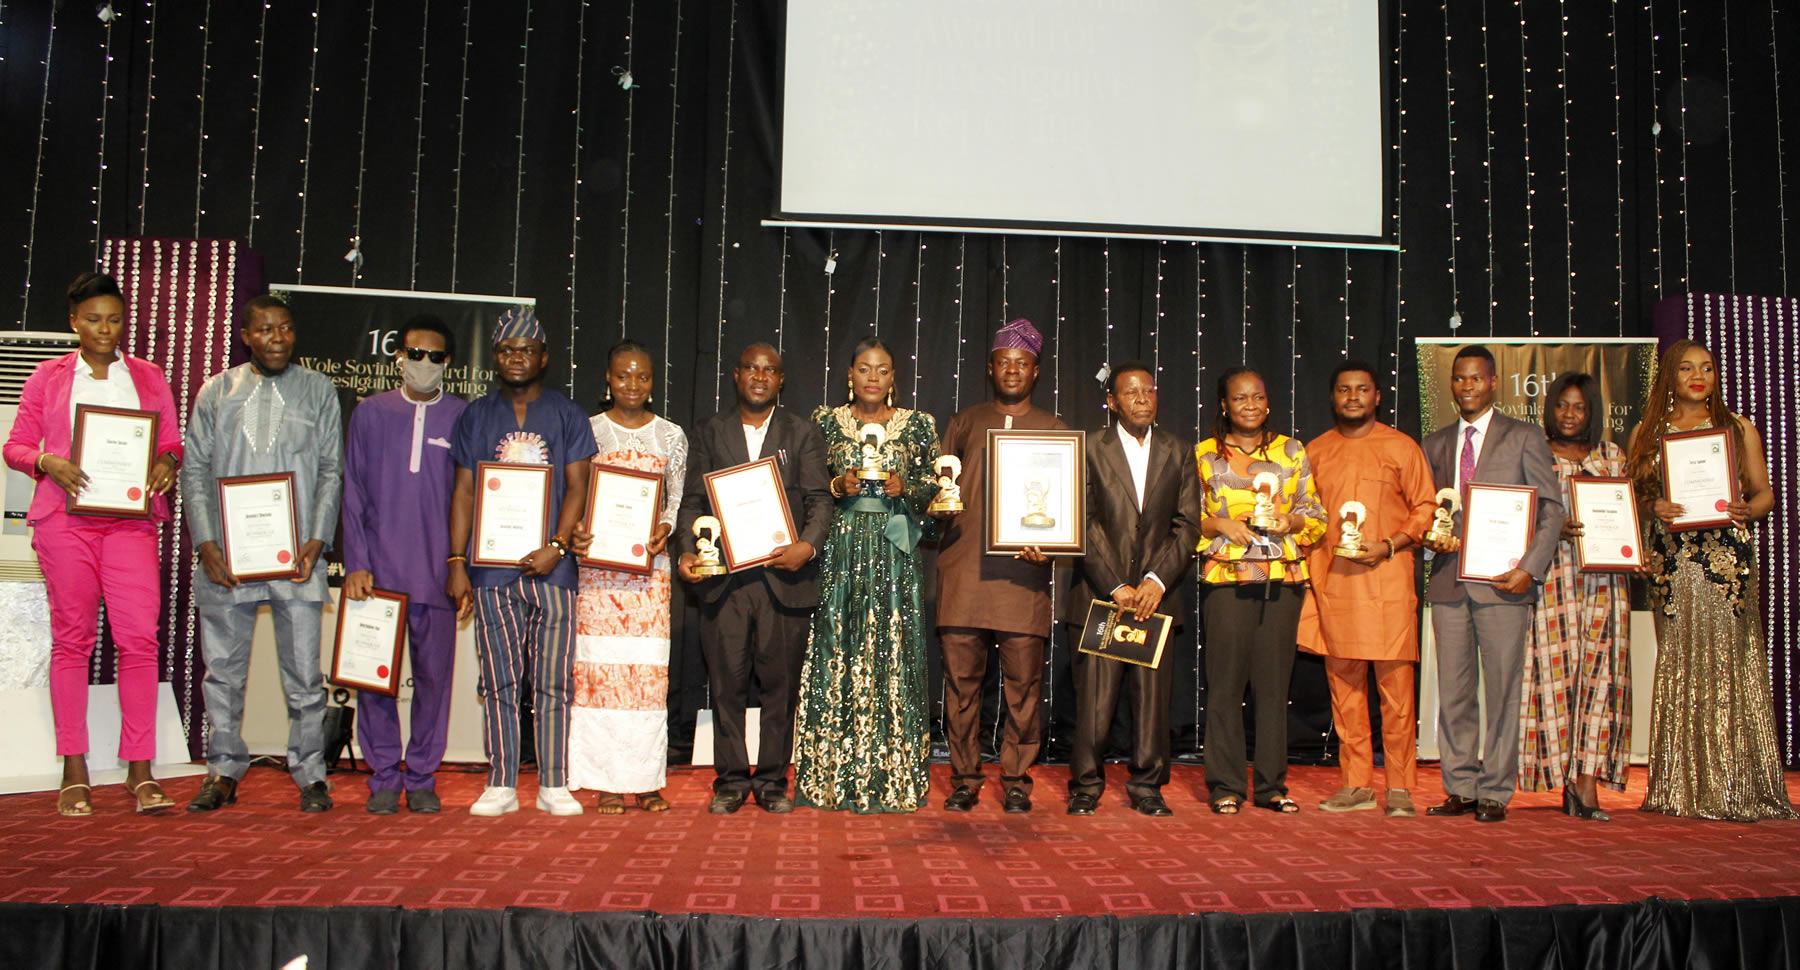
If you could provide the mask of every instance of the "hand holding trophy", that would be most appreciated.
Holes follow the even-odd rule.
[[[716,517],[708,515],[699,517],[693,524],[692,530],[696,538],[696,553],[698,561],[693,565],[693,572],[702,577],[714,577],[726,574],[727,568],[723,565],[717,543],[721,536],[722,524]]]
[[[1459,492],[1455,488],[1447,487],[1439,490],[1435,497],[1438,507],[1434,515],[1434,521],[1424,540],[1426,545],[1436,548],[1450,544],[1454,538],[1453,515],[1461,509]]]
[[[865,482],[881,482],[890,478],[890,473],[882,467],[883,461],[879,450],[887,437],[882,425],[870,422],[863,424],[859,430],[859,437],[861,441],[861,465],[858,471],[858,477]]]
[[[960,488],[957,481],[962,469],[960,459],[954,455],[941,455],[936,459],[935,468],[939,490],[927,509],[930,514],[947,515],[961,512],[965,507],[960,494]]]
[[[1279,486],[1279,478],[1275,473],[1265,471],[1254,476],[1251,483],[1255,493],[1253,511],[1248,523],[1252,529],[1262,532],[1268,532],[1281,528],[1282,518],[1275,510],[1274,496]]]
[[[1362,536],[1362,526],[1368,516],[1366,506],[1362,503],[1353,500],[1344,503],[1339,509],[1340,525],[1340,540],[1333,550],[1334,555],[1345,558],[1354,558],[1367,554],[1368,548]]]

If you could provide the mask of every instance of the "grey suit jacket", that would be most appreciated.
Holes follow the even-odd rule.
[[[829,490],[829,476],[823,439],[817,425],[783,408],[772,408],[769,427],[758,458],[775,457],[797,537],[822,554],[833,506]],[[683,497],[673,538],[678,552],[694,552],[696,548],[691,526],[698,517],[712,512],[705,480],[706,474],[751,461],[735,404],[701,424],[691,436]],[[791,609],[818,605],[818,555],[809,564],[792,572],[756,566],[777,602]],[[730,584],[731,575],[701,580],[694,588],[704,603],[716,602]]]
[[[1456,603],[1466,597],[1477,603],[1533,603],[1554,557],[1566,511],[1561,501],[1561,489],[1545,434],[1540,428],[1494,412],[1476,467],[1473,482],[1489,484],[1525,485],[1537,489],[1536,528],[1520,566],[1536,580],[1532,588],[1522,595],[1504,594],[1489,583],[1457,581],[1458,554],[1438,555],[1434,559],[1426,598],[1433,603]],[[1454,487],[1461,446],[1458,421],[1429,435],[1422,443],[1436,488]],[[1454,523],[1460,535],[1463,513],[1457,512]]]
[[[1193,563],[1203,509],[1192,443],[1159,428],[1152,432],[1142,511],[1137,504],[1135,486],[1117,427],[1109,427],[1090,439],[1087,450],[1086,555],[1076,563],[1074,584],[1063,611],[1063,620],[1076,624],[1084,623],[1092,599],[1110,600],[1112,590],[1121,585],[1135,585],[1149,572],[1155,572],[1167,590],[1176,587]]]

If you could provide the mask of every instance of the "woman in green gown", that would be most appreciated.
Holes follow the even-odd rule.
[[[873,813],[917,810],[927,798],[929,741],[927,675],[917,545],[936,524],[924,514],[937,489],[934,466],[939,453],[935,423],[930,414],[892,406],[895,371],[893,355],[873,336],[855,346],[846,404],[820,407],[812,414],[826,441],[835,507],[819,570],[821,604],[815,613],[800,683],[795,785],[798,802],[815,808]],[[862,479],[866,452],[875,458],[886,479]]]

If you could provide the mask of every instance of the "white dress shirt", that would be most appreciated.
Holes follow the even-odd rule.
[[[140,408],[140,399],[121,351],[116,349],[114,361],[109,365],[106,379],[95,378],[92,366],[77,351],[70,392],[69,415],[72,428],[77,406],[82,404],[133,410]]]
[[[1136,505],[1141,514],[1144,504],[1151,440],[1153,429],[1147,429],[1141,442],[1122,426],[1118,426],[1117,431],[1134,485]],[[1155,579],[1159,586],[1166,590],[1166,586],[1154,572],[1145,572],[1145,578]]]
[[[763,420],[761,425],[744,424],[743,429],[748,459],[752,461],[757,460],[767,435],[773,412]]]
[[[1462,480],[1461,466],[1462,452],[1467,440],[1467,428],[1474,427],[1476,432],[1473,441],[1475,456],[1475,463],[1478,467],[1479,460],[1495,410],[1491,406],[1474,420],[1459,419],[1455,449],[1452,459],[1456,477],[1455,485],[1460,493],[1465,484]]]

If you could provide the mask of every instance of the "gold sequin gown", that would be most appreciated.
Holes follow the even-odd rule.
[[[1650,532],[1650,600],[1656,623],[1659,648],[1654,674],[1648,780],[1643,810],[1679,816],[1738,821],[1800,817],[1787,797],[1758,598],[1753,548],[1748,533],[1736,528],[1670,532],[1660,520],[1653,520]]]

